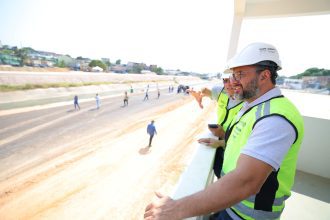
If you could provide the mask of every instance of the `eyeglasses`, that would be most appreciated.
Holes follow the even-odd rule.
[[[258,70],[254,70],[252,71],[239,71],[232,73],[232,75],[230,77],[231,81],[232,80],[238,81],[245,77],[246,74],[255,72],[258,73]]]

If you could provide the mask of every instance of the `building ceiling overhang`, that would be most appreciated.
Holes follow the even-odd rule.
[[[239,14],[246,18],[255,18],[278,17],[303,16],[313,15],[330,14],[330,0],[235,0],[235,14]]]

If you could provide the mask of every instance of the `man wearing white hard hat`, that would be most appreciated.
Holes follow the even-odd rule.
[[[214,173],[218,178],[220,178],[223,161],[224,147],[225,147],[224,136],[225,132],[230,124],[232,120],[242,106],[242,101],[237,99],[233,98],[234,94],[234,90],[230,82],[229,78],[231,74],[227,73],[223,73],[221,76],[223,82],[223,86],[214,86],[211,91],[207,88],[203,88],[200,92],[190,91],[190,94],[194,96],[201,107],[202,107],[202,98],[205,96],[217,101],[217,124],[209,124],[209,130],[219,139],[207,138],[202,138],[198,140],[198,142],[214,148],[216,148],[213,167]]]
[[[254,43],[249,45],[228,62],[228,68],[232,73],[232,81],[238,94],[243,98],[244,102],[243,106],[227,130],[226,135],[226,148],[222,173],[222,177],[204,190],[183,198],[175,200],[157,193],[159,200],[148,205],[145,211],[145,219],[180,219],[207,214],[215,211],[222,210],[217,219],[279,219],[284,209],[286,199],[290,196],[290,192],[293,185],[299,148],[302,142],[304,130],[302,117],[294,105],[282,95],[280,90],[275,85],[275,80],[277,76],[277,70],[281,69],[281,64],[278,53],[275,47],[269,44],[261,43]]]

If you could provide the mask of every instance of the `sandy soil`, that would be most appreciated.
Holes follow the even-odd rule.
[[[201,79],[197,77],[187,76],[160,75],[152,74],[127,74],[105,73],[83,72],[78,71],[56,72],[34,72],[4,71],[0,71],[0,84],[9,85],[35,84],[52,83],[73,83],[94,82],[123,83],[146,82],[159,82],[180,83],[190,82],[197,81],[201,81]]]
[[[171,194],[180,175],[184,170],[190,159],[195,149],[192,143],[196,141],[198,134],[205,130],[205,122],[214,112],[214,105],[208,105],[201,111],[191,98],[183,103],[167,106],[153,115],[135,122],[122,121],[128,125],[125,130],[120,130],[116,133],[100,137],[96,136],[79,144],[82,146],[69,151],[64,151],[57,155],[40,155],[40,157],[46,156],[51,159],[41,164],[37,163],[33,166],[17,174],[0,183],[0,219],[121,219],[142,219],[145,206],[154,198],[154,191],[159,191],[165,194]],[[146,148],[145,122],[156,117],[158,134],[154,139],[151,151]],[[175,125],[175,132],[172,131]]]
[[[23,67],[15,67],[8,65],[0,65],[0,71],[7,71],[24,72],[28,72],[32,71],[37,72],[66,72],[70,70],[67,68],[50,67],[46,68],[34,67],[27,67],[29,66]]]

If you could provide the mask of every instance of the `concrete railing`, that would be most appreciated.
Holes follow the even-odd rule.
[[[201,144],[196,143],[196,151],[195,151],[191,161],[187,168],[181,176],[178,183],[176,188],[172,196],[175,200],[202,190],[213,181],[214,174],[213,173],[213,164],[215,153],[215,149]],[[214,137],[211,133],[207,132],[201,137]],[[199,220],[205,217],[192,217],[194,218],[189,218],[189,220]]]

